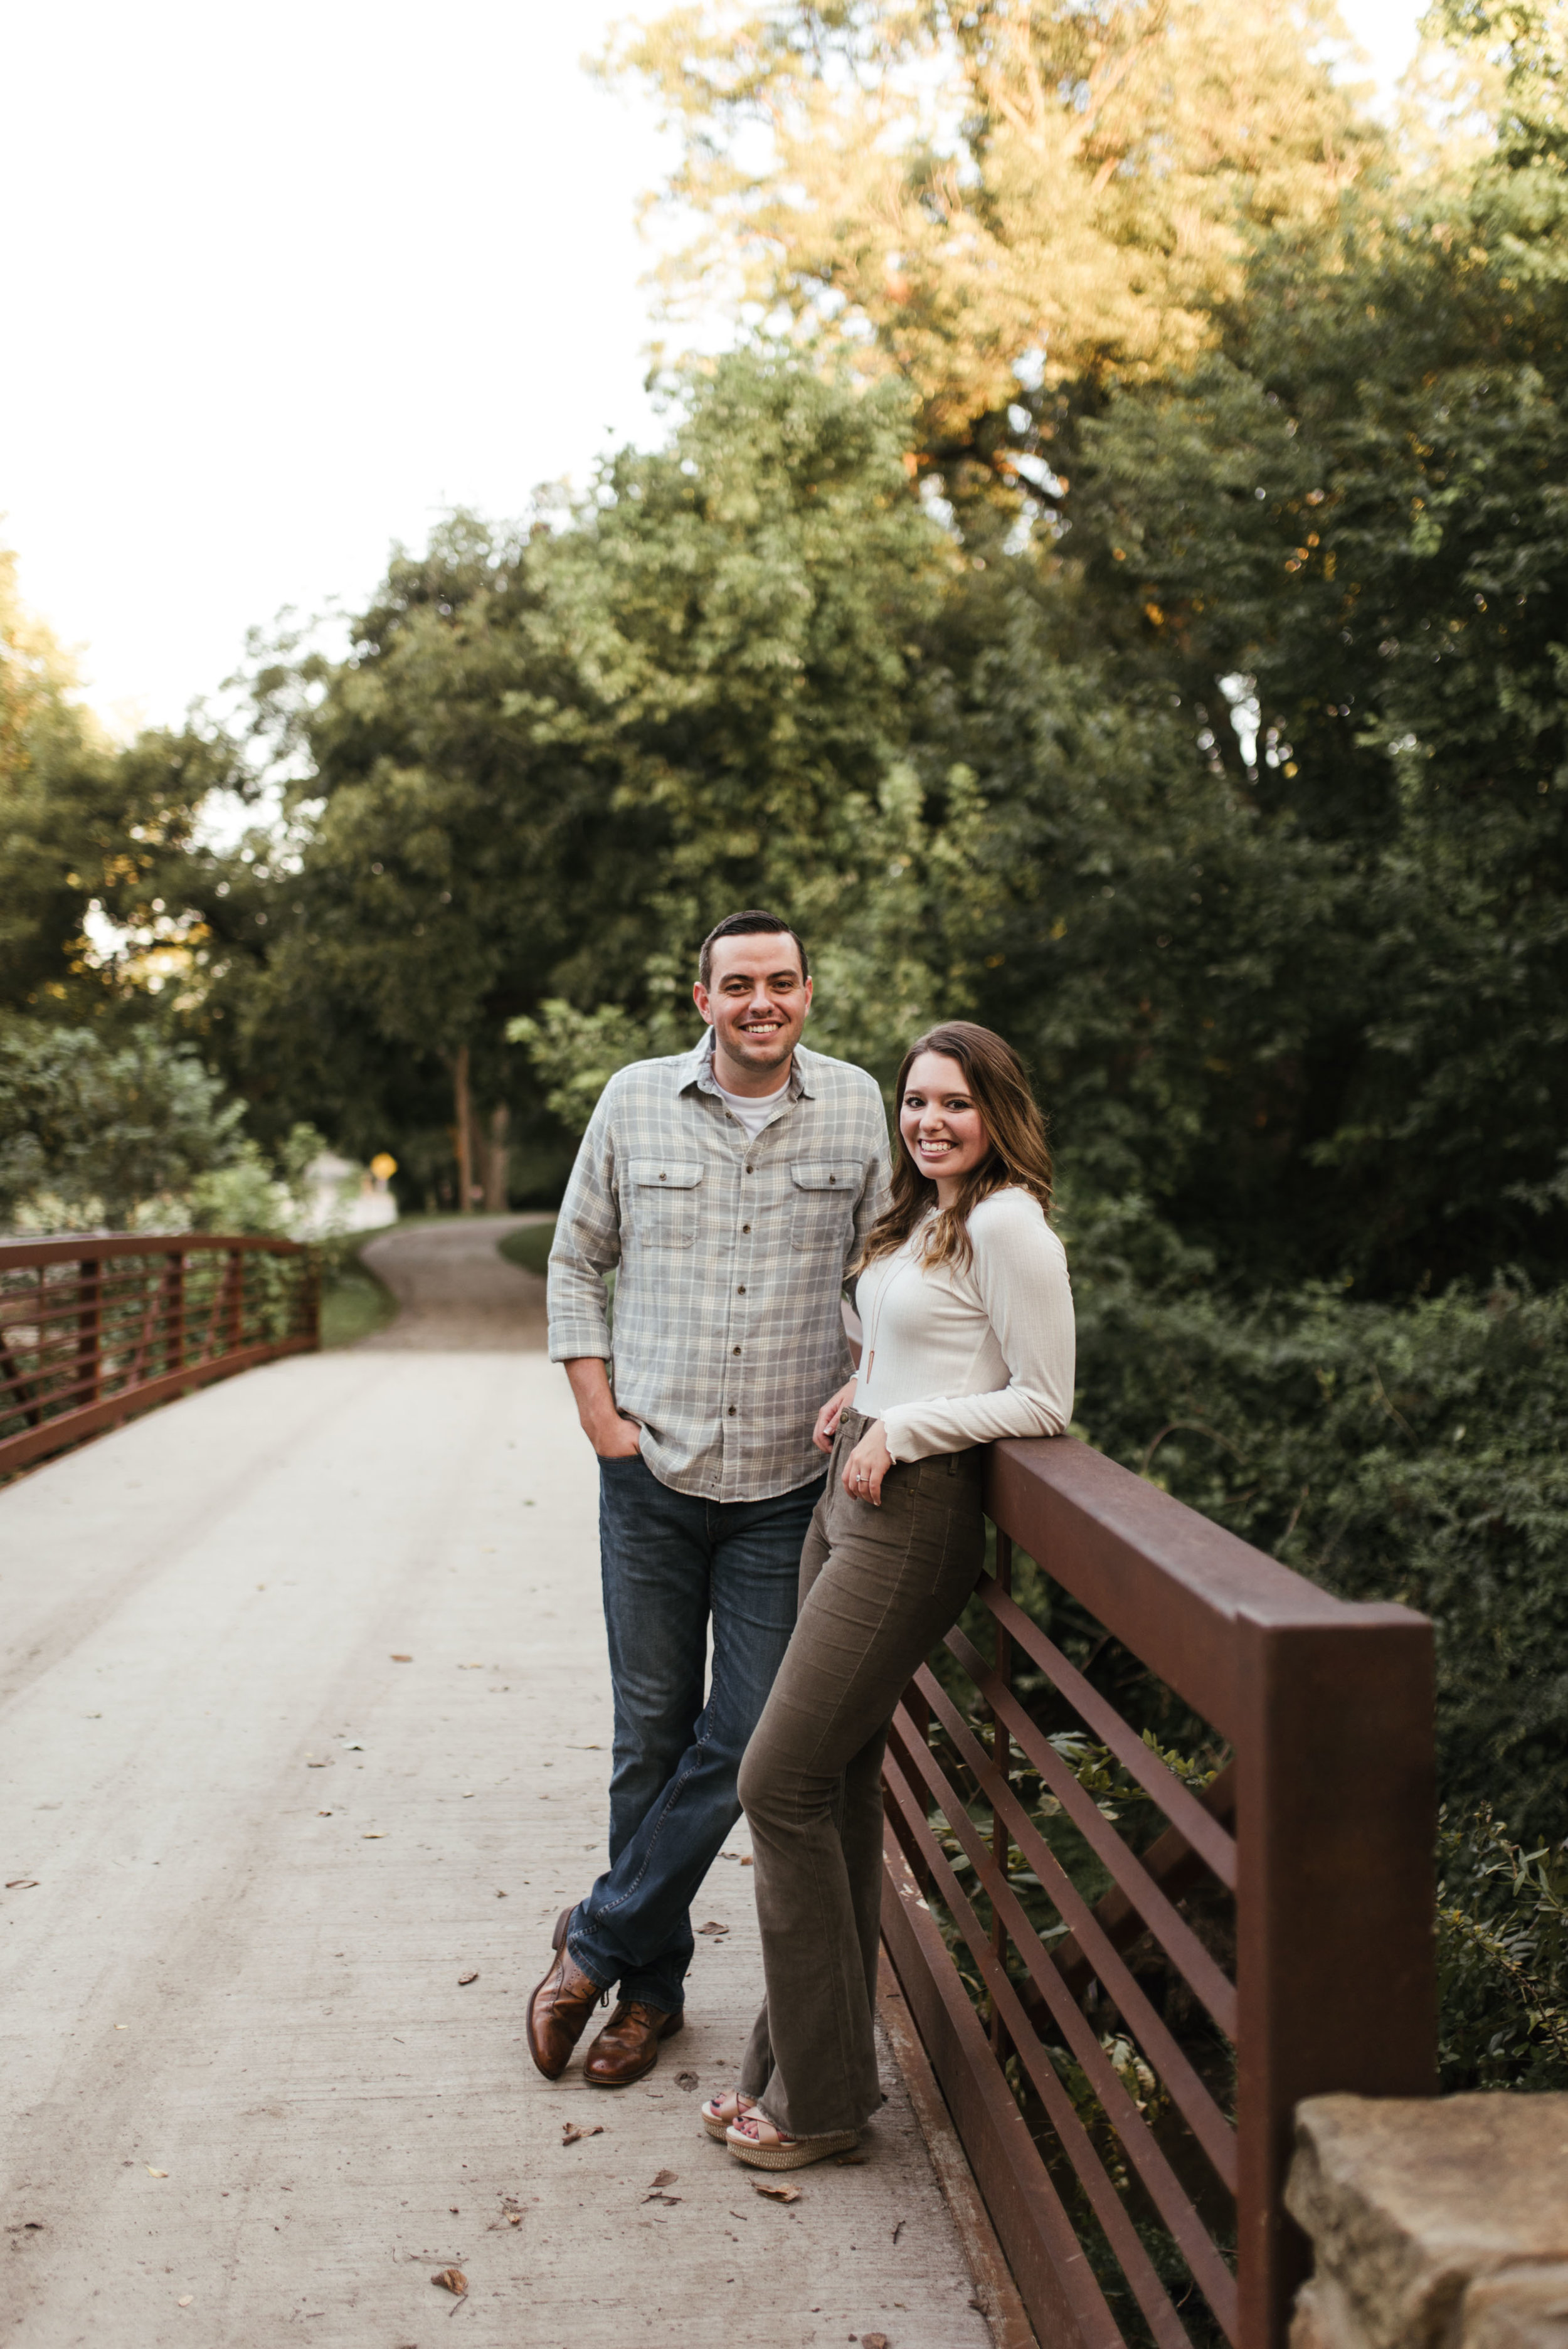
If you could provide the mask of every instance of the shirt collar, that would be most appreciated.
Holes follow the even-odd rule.
[[[695,1085],[698,1090],[717,1095],[718,1091],[712,1068],[714,1035],[712,1028],[705,1028],[704,1035],[686,1058],[679,1089],[683,1092]],[[814,1097],[801,1049],[798,1046],[793,1056],[789,1084],[789,1101]]]

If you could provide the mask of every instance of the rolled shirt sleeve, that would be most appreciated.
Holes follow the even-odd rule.
[[[607,1360],[612,1356],[605,1276],[618,1266],[621,1254],[621,1222],[614,1135],[614,1079],[600,1100],[578,1151],[556,1225],[548,1267],[549,1355],[553,1363],[593,1356]]]

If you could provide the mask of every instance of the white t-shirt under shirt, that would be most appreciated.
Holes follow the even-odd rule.
[[[782,1084],[772,1093],[762,1096],[742,1096],[727,1091],[714,1079],[715,1088],[723,1101],[746,1131],[748,1141],[755,1139],[789,1090],[788,1072]]]
[[[856,1409],[882,1422],[888,1449],[895,1462],[907,1462],[999,1439],[1048,1436],[1064,1433],[1071,1416],[1075,1361],[1074,1314],[1065,1252],[1033,1195],[1011,1186],[984,1198],[969,1217],[970,1265],[925,1266],[920,1254],[928,1226],[920,1225],[898,1251],[877,1259],[859,1277],[856,1298],[865,1346],[855,1399]]]

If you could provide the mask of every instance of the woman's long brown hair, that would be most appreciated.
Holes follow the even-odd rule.
[[[999,1035],[973,1022],[953,1021],[934,1027],[913,1040],[900,1067],[895,1088],[895,1145],[891,1204],[869,1233],[856,1270],[901,1247],[937,1201],[937,1184],[919,1171],[903,1138],[901,1119],[910,1071],[915,1060],[925,1051],[948,1058],[960,1064],[991,1145],[988,1154],[965,1177],[955,1204],[937,1216],[923,1255],[928,1266],[951,1260],[965,1268],[971,1259],[967,1218],[982,1199],[1005,1187],[1022,1187],[1037,1199],[1048,1217],[1052,1202],[1052,1166],[1045,1121],[1018,1056]]]

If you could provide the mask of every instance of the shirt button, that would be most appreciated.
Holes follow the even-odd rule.
[[[754,1174],[754,1167],[748,1164],[745,1170],[748,1174]]]
[[[743,1295],[747,1293],[745,1284],[738,1285],[738,1289],[737,1293]]]
[[[732,1417],[737,1415],[736,1407],[731,1405],[728,1409],[727,1415]]]
[[[739,1345],[735,1345],[732,1350],[732,1353],[736,1356],[738,1356],[742,1350]]]
[[[749,1235],[751,1228],[748,1223],[742,1226],[743,1235]]]

